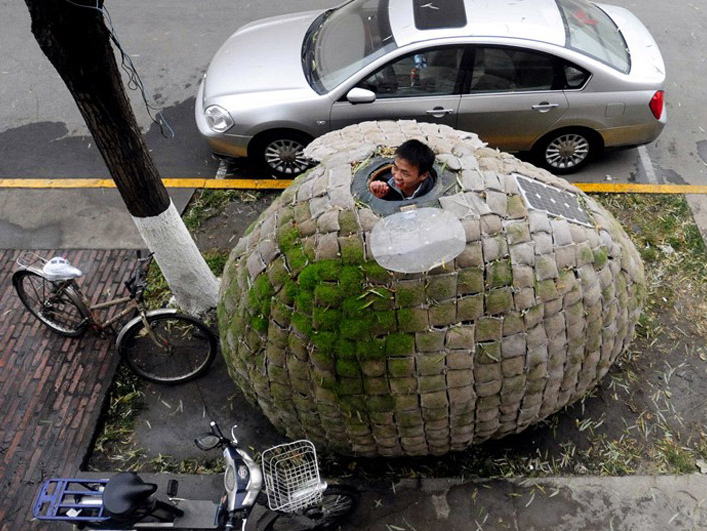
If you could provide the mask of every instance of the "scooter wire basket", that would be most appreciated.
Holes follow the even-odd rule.
[[[315,446],[309,440],[300,440],[294,442],[276,446],[265,451],[262,456],[263,469],[269,506],[271,510],[287,512],[293,512],[310,506],[321,500],[322,492],[326,485],[320,479]]]

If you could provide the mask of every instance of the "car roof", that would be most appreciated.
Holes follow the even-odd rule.
[[[411,43],[439,38],[460,37],[508,37],[540,41],[561,46],[566,44],[565,25],[555,0],[389,0],[389,17],[395,40],[400,47]],[[431,29],[419,29],[419,26],[426,26]],[[463,15],[459,17],[463,4]]]

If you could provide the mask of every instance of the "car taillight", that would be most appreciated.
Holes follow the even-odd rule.
[[[652,112],[656,119],[660,119],[663,111],[664,103],[664,91],[660,90],[653,95],[650,101],[649,106]]]

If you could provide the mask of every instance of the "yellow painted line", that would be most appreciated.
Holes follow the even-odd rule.
[[[279,190],[287,188],[293,180],[277,179],[211,179],[167,178],[162,181],[167,188],[249,189],[268,189]],[[626,183],[572,183],[586,193],[626,193],[649,194],[707,194],[707,186],[699,185],[666,185]],[[107,188],[116,188],[113,179],[0,179],[0,188],[51,189]]]
[[[627,183],[572,183],[585,192],[590,193],[624,193],[647,194],[707,194],[707,186],[701,185],[665,185],[649,184]]]
[[[0,188],[30,188],[49,189],[92,188],[114,188],[116,183],[111,179],[0,179]]]
[[[251,179],[209,179],[205,181],[204,188],[229,189],[285,189],[294,181],[287,179],[288,180],[283,179],[255,180]]]
[[[162,180],[166,188],[199,188],[222,189],[284,189],[291,184],[293,180],[275,179],[211,179],[167,178]],[[0,179],[0,188],[53,189],[100,188],[115,188],[115,182],[111,179],[29,179]]]

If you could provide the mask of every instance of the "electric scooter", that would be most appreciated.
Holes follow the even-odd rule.
[[[41,521],[66,522],[74,525],[76,529],[102,530],[183,529],[234,529],[238,523],[243,531],[256,504],[269,507],[259,516],[254,529],[266,530],[291,529],[327,529],[356,510],[360,497],[355,488],[341,485],[329,485],[320,478],[315,448],[310,441],[302,440],[273,447],[262,453],[262,469],[238,443],[233,426],[230,439],[225,437],[216,422],[211,421],[209,433],[195,440],[196,446],[205,451],[220,448],[225,462],[224,483],[225,493],[219,502],[178,498],[178,481],[169,479],[165,498],[156,496],[157,484],[144,482],[135,472],[120,472],[108,479],[53,478],[46,481],[40,488],[33,506],[33,516]]]

